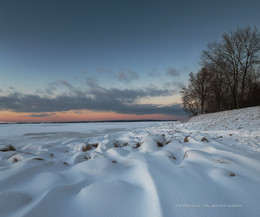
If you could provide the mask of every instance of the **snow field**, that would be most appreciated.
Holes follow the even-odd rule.
[[[32,216],[74,216],[139,217],[163,217],[174,216],[178,217],[231,216],[242,217],[246,216],[255,217],[259,216],[260,191],[259,187],[260,177],[260,107],[197,116],[185,123],[173,122],[164,122],[146,128],[136,129],[126,132],[93,137],[53,136],[37,129],[37,135],[33,129],[17,137],[2,137],[0,148],[0,206],[1,216]]]

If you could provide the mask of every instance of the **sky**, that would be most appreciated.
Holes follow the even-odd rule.
[[[215,1],[207,0],[184,0],[180,1],[170,0],[151,0],[147,1],[137,0],[43,0],[0,0],[0,122],[88,121],[105,120],[155,119],[166,120],[179,119],[188,115],[182,109],[180,92],[181,88],[187,85],[189,72],[197,72],[200,68],[200,55],[209,42],[221,40],[222,33],[234,30],[238,27],[255,26],[260,30],[260,0],[221,0]]]

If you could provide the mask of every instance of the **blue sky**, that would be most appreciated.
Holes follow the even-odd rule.
[[[12,111],[20,114],[25,110],[8,106],[8,102],[15,99],[12,94],[20,93],[21,102],[28,94],[46,98],[54,98],[60,95],[68,95],[72,97],[76,94],[76,90],[81,91],[88,96],[92,94],[93,83],[106,92],[114,88],[118,90],[146,90],[150,87],[161,91],[163,95],[148,93],[132,100],[131,104],[144,104],[149,97],[147,106],[152,105],[175,105],[180,103],[179,91],[182,84],[186,84],[189,72],[196,72],[199,68],[200,55],[202,51],[210,41],[220,40],[222,34],[238,27],[243,27],[249,25],[260,27],[260,2],[255,0],[242,1],[237,0],[215,1],[153,1],[113,1],[103,0],[89,1],[47,0],[43,1],[31,0],[0,0],[0,82],[1,96],[5,97],[0,104],[1,111]],[[86,110],[101,112],[109,112],[100,105],[92,108],[86,106]],[[45,112],[62,112],[61,109],[56,109],[50,106]],[[26,111],[34,114],[39,111],[30,108],[30,102]],[[178,110],[166,115],[186,115]],[[164,110],[158,109],[158,114],[165,115]],[[111,107],[111,112],[121,112]],[[137,112],[132,114],[142,115]]]

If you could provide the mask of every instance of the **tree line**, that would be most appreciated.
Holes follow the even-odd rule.
[[[212,42],[207,45],[207,49],[202,51],[201,58],[201,69],[196,73],[191,72],[189,75],[189,84],[181,90],[183,107],[188,114],[193,115],[236,109],[240,108],[260,105],[260,34],[257,28],[248,26],[250,27],[238,28],[234,31],[231,31],[222,35],[222,40],[218,42]]]

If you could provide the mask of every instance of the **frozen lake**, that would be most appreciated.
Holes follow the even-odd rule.
[[[0,124],[0,139],[8,140],[19,139],[23,139],[20,137],[24,137],[24,139],[35,138],[39,139],[54,138],[86,138],[93,137],[102,136],[106,134],[120,133],[135,129],[145,128],[153,126],[160,122],[100,122],[98,123],[59,123],[25,124]]]

